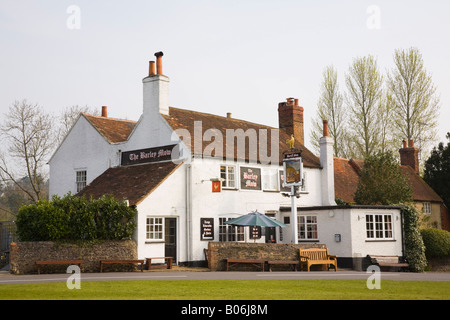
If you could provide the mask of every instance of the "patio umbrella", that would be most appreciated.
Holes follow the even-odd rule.
[[[251,226],[272,227],[288,227],[284,223],[269,217],[256,211],[240,217],[226,221],[225,224],[235,225],[240,226]]]

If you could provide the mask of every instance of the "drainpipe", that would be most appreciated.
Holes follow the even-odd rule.
[[[190,261],[192,261],[192,241],[191,236],[192,220],[192,169],[191,164],[187,164],[186,167],[186,257],[188,266]]]

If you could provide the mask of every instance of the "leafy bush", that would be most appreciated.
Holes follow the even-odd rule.
[[[73,240],[118,240],[131,237],[133,231],[136,225],[135,221],[136,209],[129,207],[123,202],[119,201],[110,195],[105,195],[98,199],[94,199],[86,200],[83,196],[82,198],[68,194],[61,198],[54,195],[51,202],[43,199],[36,204],[20,207],[16,222],[18,238],[22,241],[41,241],[62,240],[66,239]]]
[[[435,258],[440,258],[445,257],[450,255],[450,232],[443,230],[431,228],[427,229],[422,229],[421,233],[425,247],[425,254],[428,259]]]
[[[418,223],[419,219],[419,213],[416,208],[412,205],[406,206],[402,209],[402,213],[404,221],[404,231],[405,255],[409,265],[410,270],[416,272],[423,272],[427,264],[427,261],[425,255],[425,248],[423,240],[420,232]]]

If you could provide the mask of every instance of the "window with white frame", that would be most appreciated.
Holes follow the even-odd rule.
[[[235,175],[235,166],[225,165],[221,165],[220,168],[220,176],[223,180],[222,181],[222,188],[236,188]]]
[[[367,239],[393,239],[393,235],[392,214],[366,214],[366,235]]]
[[[219,241],[244,241],[244,227],[242,226],[227,225],[225,222],[233,218],[219,218]]]
[[[430,214],[432,213],[432,209],[431,204],[430,202],[424,202],[423,205],[423,213],[426,214]]]
[[[307,174],[304,170],[303,172],[303,176],[302,181],[301,191],[306,192],[308,191],[307,186]]]
[[[79,192],[86,187],[87,175],[87,174],[86,170],[79,170],[81,171],[76,171],[76,187],[77,193]]]
[[[263,185],[263,190],[270,191],[278,191],[278,179],[279,181],[278,173],[278,169],[276,168],[263,168],[262,173],[263,177],[262,181]]]
[[[164,239],[164,218],[160,217],[147,217],[146,222],[146,239],[152,241],[163,241]]]
[[[318,231],[317,216],[313,215],[299,215],[298,218],[298,239],[301,240],[318,240]]]

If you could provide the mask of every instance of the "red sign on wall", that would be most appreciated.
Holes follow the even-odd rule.
[[[212,181],[212,192],[221,192],[221,182],[219,181]]]

